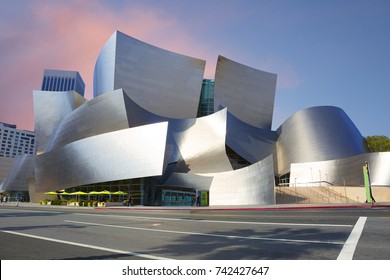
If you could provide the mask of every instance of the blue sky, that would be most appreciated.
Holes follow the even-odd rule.
[[[273,129],[277,129],[279,125],[295,112],[308,107],[327,105],[340,107],[347,113],[363,135],[390,135],[390,75],[390,0],[329,0],[325,1],[293,0],[193,0],[172,0],[82,1],[0,0],[0,110],[0,121],[16,124],[19,128],[33,130],[33,113],[32,90],[40,88],[44,68],[55,69],[76,70],[80,72],[86,84],[86,98],[92,98],[93,69],[97,57],[103,45],[114,31],[118,30],[143,41],[168,50],[206,60],[205,77],[213,79],[217,56],[222,55],[243,64],[262,70],[278,74],[274,114]]]

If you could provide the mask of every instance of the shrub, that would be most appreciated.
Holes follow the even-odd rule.
[[[56,200],[58,199],[51,201],[51,205],[61,205],[62,201],[63,200]]]
[[[52,200],[46,198],[44,199],[39,201],[39,204],[44,205],[45,205],[50,201]]]

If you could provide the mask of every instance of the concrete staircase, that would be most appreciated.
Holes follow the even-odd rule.
[[[276,191],[276,204],[308,204],[312,203],[321,204],[327,204],[352,203],[357,202],[357,200],[352,199],[344,194],[342,193],[343,187],[327,187],[324,186],[320,187],[275,187]]]

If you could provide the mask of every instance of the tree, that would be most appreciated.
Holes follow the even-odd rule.
[[[390,139],[386,136],[380,135],[382,136],[376,135],[372,136],[367,136],[365,139],[365,141],[371,153],[372,152],[385,152],[390,151]]]

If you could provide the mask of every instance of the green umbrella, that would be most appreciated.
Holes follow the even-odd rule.
[[[91,198],[89,196],[92,195],[99,195],[99,192],[96,191],[92,191],[88,193],[88,198],[89,199]]]
[[[117,192],[113,192],[112,194],[117,195],[122,195],[122,199],[124,199],[124,195],[127,195],[128,193],[121,191],[115,191]]]
[[[102,194],[106,194],[110,195],[111,193],[111,192],[107,190],[103,190],[105,191],[101,191],[97,193]]]
[[[117,192],[113,192],[112,194],[119,195],[124,195],[128,194],[128,193],[120,191],[115,191]]]
[[[69,194],[72,195],[76,195],[76,200],[79,200],[77,199],[79,195],[86,195],[87,193],[80,191],[76,191],[78,192],[73,192]]]
[[[48,191],[50,192],[46,192],[43,194],[52,195],[56,195],[59,193],[52,191]]]
[[[92,191],[88,193],[91,195],[96,195],[100,194],[100,193],[96,191]]]
[[[112,193],[110,191],[106,190],[102,191],[100,191],[99,194],[105,195],[103,194],[109,195],[109,199],[111,200],[111,195]]]

